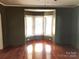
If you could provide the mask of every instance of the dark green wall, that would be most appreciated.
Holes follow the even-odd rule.
[[[73,10],[73,22],[72,27],[73,31],[72,34],[73,32],[72,38],[73,36],[72,40],[72,44],[74,48],[75,47],[79,49],[79,7],[75,7]]]
[[[2,28],[3,40],[3,48],[7,46],[8,46],[7,41],[7,36],[6,31],[7,27],[6,18],[6,11],[4,6],[0,5],[0,9],[1,15],[2,21],[1,19],[2,23]]]
[[[73,10],[72,9],[74,8],[60,8],[56,9],[56,43],[61,44],[71,44],[72,36],[72,16]]]
[[[78,49],[79,49],[79,7],[76,7],[72,8],[61,8],[57,9],[56,14],[56,43],[61,44],[68,44],[69,46],[69,44]]]
[[[7,41],[6,41],[9,47],[10,46],[16,46],[24,44],[25,42],[24,28],[24,10],[25,9],[21,8],[7,7],[6,8],[6,21],[7,25],[5,26],[7,27],[6,30],[7,35],[6,33],[7,37]]]

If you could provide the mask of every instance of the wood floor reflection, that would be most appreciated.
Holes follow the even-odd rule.
[[[70,47],[66,46],[63,46],[55,44],[53,44],[53,50],[52,59],[79,59],[79,54],[78,50],[73,48],[69,46]],[[25,46],[24,44],[23,46],[21,46],[14,48],[8,48],[1,51],[0,52],[0,59],[27,59],[26,55]]]

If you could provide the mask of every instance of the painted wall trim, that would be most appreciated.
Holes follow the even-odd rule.
[[[40,6],[32,5],[9,5],[4,3],[0,1],[0,4],[4,6],[11,7],[51,7],[60,8],[58,7],[65,8],[71,8],[79,6],[79,4],[75,5],[69,5],[57,6],[52,5],[50,6],[44,6],[38,5]]]
[[[2,30],[2,24],[1,17],[1,13],[0,16],[0,48],[2,51],[3,47],[3,41]]]

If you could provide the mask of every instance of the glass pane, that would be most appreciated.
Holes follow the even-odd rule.
[[[52,16],[45,16],[45,35],[47,35],[51,36],[52,34]]]
[[[32,36],[33,34],[33,27],[32,29],[33,24],[33,20],[32,16],[26,16],[25,19],[25,36],[27,37],[28,36]]]
[[[42,35],[43,33],[43,16],[36,16],[35,19],[35,35]]]
[[[46,44],[45,46],[46,54],[46,59],[51,59],[51,46]]]

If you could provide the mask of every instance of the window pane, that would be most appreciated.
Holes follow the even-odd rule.
[[[25,28],[25,32],[26,38],[28,36],[32,36],[33,34],[33,27],[32,29],[33,24],[33,20],[32,16],[26,16],[25,19],[25,25],[26,23]]]
[[[43,33],[43,16],[36,16],[35,19],[35,35],[42,35]]]
[[[55,30],[54,31],[55,23],[54,23],[54,20],[52,20],[53,18],[52,18],[52,15],[46,15],[46,16],[30,16],[30,15],[27,15],[25,16],[25,35],[27,37],[27,36],[33,36],[33,35],[47,35],[47,36],[52,36],[52,34],[54,34]],[[33,26],[35,27],[33,28]],[[34,18],[33,18],[34,17]],[[35,21],[34,20],[35,20]],[[43,22],[44,21],[44,22]],[[33,22],[34,22],[34,23]],[[53,23],[53,24],[52,24]],[[34,31],[34,32],[33,32]],[[53,33],[52,32],[53,32]],[[43,34],[44,33],[44,34]]]
[[[45,16],[45,35],[47,35],[51,36],[52,34],[52,16]]]

